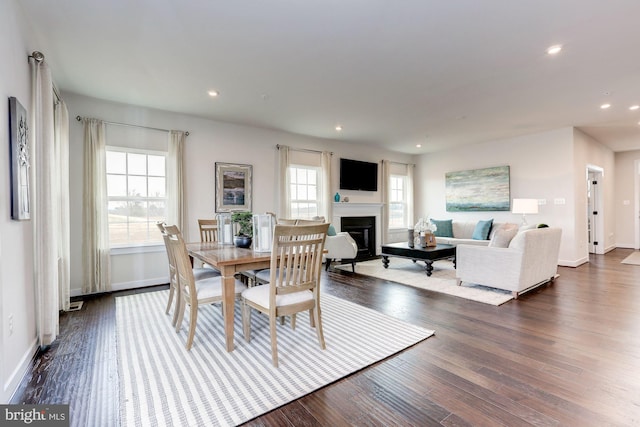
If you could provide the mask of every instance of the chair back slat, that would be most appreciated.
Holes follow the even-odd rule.
[[[218,225],[216,219],[198,219],[200,234],[201,242],[218,242],[219,238],[218,231]]]

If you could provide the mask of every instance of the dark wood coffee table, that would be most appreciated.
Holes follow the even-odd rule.
[[[425,262],[425,268],[427,276],[431,276],[433,269],[433,262],[442,259],[453,258],[454,268],[455,264],[456,246],[445,244],[439,244],[434,247],[421,248],[417,246],[412,248],[408,247],[407,242],[401,242],[383,245],[381,249],[384,268],[388,268],[389,262],[389,257],[400,257],[412,259],[415,263],[419,259]]]

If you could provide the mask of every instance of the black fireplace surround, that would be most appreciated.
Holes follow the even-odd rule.
[[[376,256],[376,218],[373,216],[367,216],[365,217],[341,217],[341,231],[349,233],[356,242],[358,247],[358,252],[355,260],[360,261],[375,258]]]

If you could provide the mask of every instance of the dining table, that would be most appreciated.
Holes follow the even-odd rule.
[[[235,278],[235,274],[243,271],[270,268],[271,252],[258,252],[251,249],[240,248],[232,245],[226,245],[216,242],[195,242],[186,244],[187,250],[190,256],[212,266],[221,272],[222,282],[223,313],[226,347],[228,352],[233,351],[234,347]]]

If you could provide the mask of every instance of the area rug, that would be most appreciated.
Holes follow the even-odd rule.
[[[622,259],[621,263],[626,264],[636,265],[640,265],[640,251],[635,251],[637,252],[633,252],[623,260]]]
[[[415,263],[409,259],[394,257],[390,257],[388,269],[384,268],[381,259],[372,260],[356,263],[355,272],[361,274],[404,284],[419,288],[447,294],[475,301],[498,306],[513,299],[511,292],[475,284],[464,283],[460,286],[456,285],[455,270],[451,261],[445,260],[436,261],[433,263],[434,269],[431,276],[426,275],[424,262],[419,261]],[[335,268],[351,271],[351,265],[337,265]]]
[[[121,426],[196,426],[209,425],[224,426],[240,424],[296,399],[396,353],[433,335],[434,331],[418,327],[335,297],[324,295],[321,302],[326,351],[320,349],[314,329],[310,328],[308,313],[298,314],[295,332],[288,323],[278,326],[279,369],[272,366],[268,318],[255,312],[252,317],[252,339],[249,344],[243,339],[239,303],[235,306],[235,350],[230,353],[226,352],[220,305],[212,305],[199,308],[196,334],[191,351],[186,351],[187,320],[178,334],[170,326],[170,316],[163,314],[169,291],[158,291],[116,298],[116,324]]]

